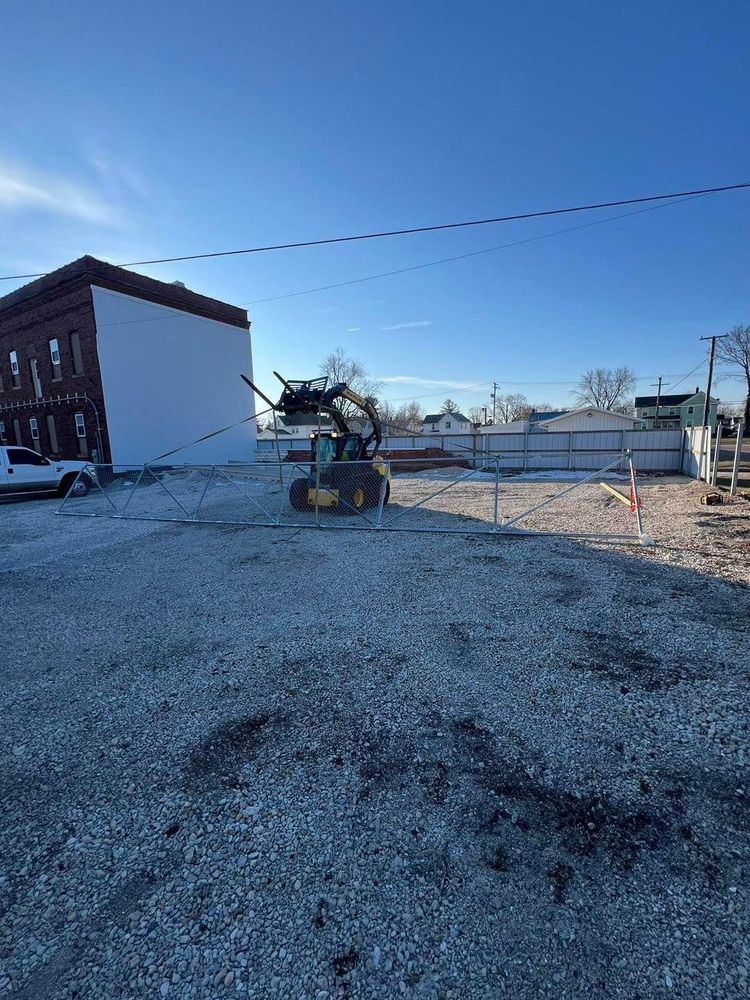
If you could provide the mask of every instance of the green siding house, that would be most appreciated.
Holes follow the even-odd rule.
[[[702,425],[705,392],[697,388],[693,393],[662,395],[659,400],[658,417],[656,408],[657,396],[636,396],[634,402],[634,415],[645,421],[646,428],[655,429],[685,428]],[[708,418],[709,426],[716,427],[718,400],[711,396]]]

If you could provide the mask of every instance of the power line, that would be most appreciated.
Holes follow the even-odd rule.
[[[690,201],[704,195],[694,195],[632,212],[623,213],[577,226],[567,228],[482,249],[376,274],[274,296],[245,301],[239,305],[249,305],[267,303],[348,286],[450,263],[531,243],[605,224]]]
[[[339,288],[462,260],[578,231],[684,203],[704,196],[692,196],[634,211],[611,216],[607,218],[511,242],[466,253],[363,277],[255,300],[248,300],[237,304],[244,306],[271,302]],[[100,325],[105,326],[129,325],[162,321],[164,317],[160,316],[112,322]]]
[[[668,387],[664,390],[664,394],[668,393],[677,386],[683,382],[693,374],[703,367],[707,363],[704,358],[697,366],[685,375],[680,378],[679,380]]]
[[[377,239],[487,225],[589,211],[651,202],[713,194],[749,188],[750,182],[742,182],[729,185],[632,198],[551,209],[466,221],[373,232],[368,233],[278,244],[231,250],[207,252],[163,258],[147,259],[124,263],[116,266],[129,267],[240,255]],[[29,274],[0,276],[0,280],[17,280],[41,277],[47,272]]]

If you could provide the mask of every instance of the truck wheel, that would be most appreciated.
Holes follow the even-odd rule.
[[[289,491],[289,497],[291,505],[296,511],[310,511],[310,506],[308,500],[308,491],[309,485],[307,480],[299,478],[293,481],[290,486]]]
[[[69,475],[64,478],[61,483],[58,492],[61,497],[65,497],[69,494],[74,497],[85,497],[90,491],[92,483],[90,478],[87,474],[83,473],[77,479],[75,474]]]

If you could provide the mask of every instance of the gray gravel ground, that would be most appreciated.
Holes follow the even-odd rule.
[[[556,539],[302,531],[63,518],[47,501],[0,506],[0,598],[3,614],[0,756],[0,994],[14,998],[328,998],[745,997],[750,973],[748,680],[750,505],[701,508],[698,486],[655,481],[643,490],[647,527],[658,543],[653,549],[607,547]],[[603,492],[592,486],[572,494],[570,513],[607,510]],[[547,484],[524,484],[525,496],[550,492]]]

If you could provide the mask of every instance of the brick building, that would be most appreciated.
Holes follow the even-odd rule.
[[[21,444],[51,457],[96,459],[121,464],[140,464],[252,414],[253,397],[239,377],[240,371],[253,376],[247,311],[194,292],[179,283],[165,283],[85,256],[0,298],[0,443]],[[250,420],[236,432],[215,438],[202,449],[178,455],[177,461],[225,462],[232,458],[249,458],[254,448],[255,422]]]

